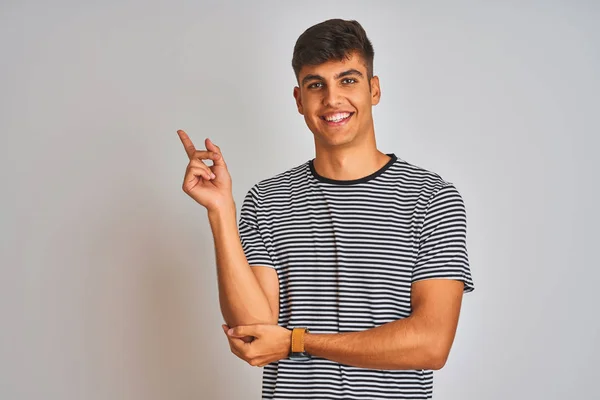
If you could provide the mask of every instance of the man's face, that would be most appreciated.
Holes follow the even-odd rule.
[[[331,61],[315,66],[304,66],[299,73],[299,87],[294,87],[294,93],[299,113],[303,115],[308,126],[315,136],[316,144],[328,148],[344,146],[360,145],[368,136],[373,134],[372,106],[378,104],[380,97],[379,79],[375,77],[368,81],[367,70],[363,60],[359,55],[352,53],[349,59]]]

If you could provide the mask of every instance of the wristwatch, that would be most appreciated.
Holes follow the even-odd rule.
[[[309,332],[308,328],[304,327],[297,327],[293,328],[291,338],[291,350],[289,356],[290,360],[302,361],[310,359],[310,355],[305,351],[304,344],[304,338],[305,334]]]

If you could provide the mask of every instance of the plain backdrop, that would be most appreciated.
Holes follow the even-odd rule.
[[[379,149],[434,172],[456,185],[465,200],[468,218],[468,250],[476,290],[465,296],[456,338],[446,367],[435,372],[434,399],[598,399],[600,321],[598,242],[600,95],[600,4],[592,1],[371,1],[238,2],[109,0],[93,1],[2,1],[0,5],[0,266],[0,399],[163,400],[260,398],[261,371],[232,356],[221,329],[212,238],[205,211],[180,189],[188,160],[175,131],[184,128],[200,148],[207,136],[220,146],[231,170],[238,209],[247,190],[255,183],[315,157],[312,136],[295,107],[292,92],[295,82],[290,60],[296,39],[307,27],[329,18],[357,19],[366,30],[375,48],[375,74],[381,78],[382,100],[373,112]]]

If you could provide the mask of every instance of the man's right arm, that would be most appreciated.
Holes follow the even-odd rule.
[[[235,203],[232,196],[232,183],[228,169],[219,147],[207,138],[205,142],[206,150],[198,150],[184,130],[177,131],[189,159],[182,187],[183,191],[207,209],[215,244],[219,295],[221,311],[227,325],[231,326],[259,324],[278,324],[279,288],[277,275],[274,269],[266,267],[250,267],[243,249],[236,221]],[[213,160],[213,165],[209,167],[203,160]]]
[[[250,267],[247,260],[240,241],[236,218],[235,202],[225,207],[209,211],[208,216],[214,240],[215,248],[220,307],[226,324],[231,327],[242,325],[263,324],[277,324],[279,311],[279,284],[276,272],[273,268],[257,266]]]

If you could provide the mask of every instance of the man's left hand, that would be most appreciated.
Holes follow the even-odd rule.
[[[221,325],[228,339],[232,353],[253,366],[257,366],[262,367],[270,363],[275,362],[288,357],[291,345],[291,331],[278,325],[270,325],[261,324],[255,325],[238,326],[230,329],[227,325]],[[253,340],[249,342],[242,338],[253,337]]]

